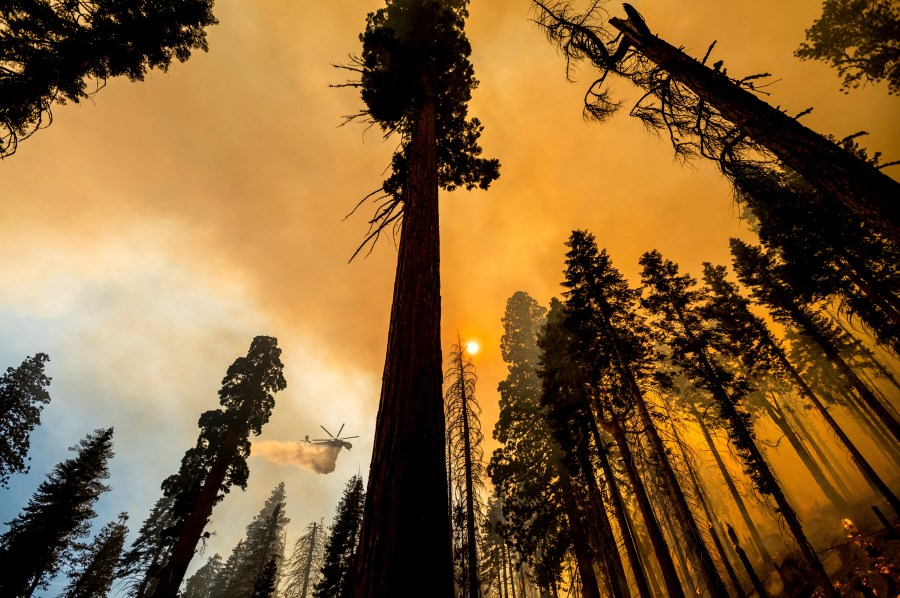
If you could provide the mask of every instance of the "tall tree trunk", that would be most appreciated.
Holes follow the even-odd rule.
[[[311,570],[313,551],[314,553],[317,531],[317,524],[313,521],[313,527],[309,550],[304,570],[304,580],[300,598],[307,598],[307,594],[309,582],[312,570]]]
[[[839,395],[844,399],[840,402],[835,401],[833,395],[823,393],[833,403],[838,404],[845,408],[857,423],[871,435],[874,443],[893,463],[896,467],[900,467],[900,444],[891,440],[882,422],[875,417],[858,396],[858,394],[849,389],[844,389]]]
[[[595,418],[590,421],[592,434],[605,480],[608,488],[613,507],[613,511],[622,534],[623,542],[640,598],[652,598],[646,575],[635,542],[618,485],[610,463],[605,444],[602,439]]]
[[[230,458],[236,449],[240,436],[236,431],[232,430],[227,433],[217,457],[205,479],[194,506],[181,529],[168,558],[157,574],[158,582],[148,595],[152,598],[175,598],[211,514],[230,462]]]
[[[670,598],[681,598],[685,597],[671,554],[643,483],[640,477],[623,428],[621,423],[613,421],[611,428],[614,439],[618,448],[645,524],[645,528],[649,537],[655,555],[660,567],[667,593]]]
[[[715,567],[714,561],[709,553],[674,471],[668,459],[666,448],[649,413],[643,393],[640,388],[630,362],[622,349],[618,334],[611,321],[611,309],[605,298],[600,298],[598,302],[602,316],[602,323],[615,355],[616,367],[624,379],[638,412],[645,436],[648,440],[672,503],[675,509],[675,513],[692,556],[699,567],[701,575],[712,598],[728,598],[727,589]]]
[[[506,553],[506,561],[509,568],[510,578],[511,598],[516,598],[515,579],[515,569],[509,554],[508,546],[505,542],[503,546]]]
[[[793,422],[793,426],[798,430],[806,446],[813,451],[820,461],[830,474],[833,481],[843,495],[847,497],[853,497],[853,492],[847,484],[848,474],[842,463],[829,448],[827,443],[819,434],[813,425],[807,426],[808,421],[792,407],[788,404],[784,404],[783,408]]]
[[[569,523],[578,571],[581,577],[584,593],[587,598],[600,598],[600,593],[585,535],[585,526],[577,506],[568,471],[561,465],[560,470],[560,480],[564,505]]]
[[[900,243],[900,211],[896,202],[900,194],[900,185],[885,174],[797,121],[780,110],[769,105],[753,94],[730,81],[727,76],[704,65],[650,32],[645,24],[613,18],[609,22],[631,40],[642,55],[668,72],[674,80],[684,85],[716,109],[742,132],[767,149],[825,195],[834,198],[896,243]]]
[[[694,490],[694,494],[704,513],[709,524],[710,537],[719,555],[720,561],[724,567],[739,597],[745,597],[736,574],[720,539],[714,528],[715,519],[706,497],[706,491],[703,483],[696,471],[693,463],[687,451],[685,444],[678,431],[670,411],[666,409],[673,436],[677,445]]]
[[[830,598],[840,598],[839,594],[834,588],[817,553],[809,542],[796,513],[787,500],[777,479],[761,453],[754,439],[752,430],[743,420],[711,364],[705,348],[697,339],[692,330],[685,320],[684,314],[673,305],[673,310],[697,358],[705,373],[705,377],[722,415],[730,424],[731,432],[743,447],[748,461],[752,464],[756,474],[764,487],[772,497],[799,547],[802,556],[821,586],[826,596]]]
[[[816,394],[809,386],[781,349],[770,335],[766,335],[767,342],[781,364],[792,380],[800,389],[803,396],[812,403],[815,408],[823,418],[851,455],[853,460],[867,481],[878,491],[883,495],[898,515],[900,515],[900,501],[896,495],[878,475],[866,459],[835,420]]]
[[[404,213],[388,338],[388,342],[359,553],[356,598],[375,598],[388,595],[401,596],[424,595],[447,598],[453,595],[452,559],[446,496],[448,482],[444,466],[445,424],[443,414],[442,380],[439,227],[435,104],[433,98],[423,101],[410,141],[408,168],[403,207]]]
[[[580,467],[587,486],[592,510],[596,521],[595,531],[597,547],[604,561],[610,594],[615,598],[630,598],[630,593],[624,569],[609,519],[604,498],[598,486],[588,452],[587,441],[579,443],[578,452],[578,458]]]
[[[772,396],[773,405],[768,400],[763,399],[763,406],[770,418],[783,433],[823,493],[834,506],[843,514],[847,514],[848,505],[844,497],[840,495],[830,482],[822,469],[809,453],[787,420],[776,399]]]
[[[474,495],[473,480],[473,472],[469,422],[469,403],[465,386],[464,365],[462,361],[462,353],[460,350],[458,367],[460,372],[459,384],[462,401],[463,433],[466,492],[466,513],[468,568],[467,574],[469,590],[467,594],[468,598],[478,598],[480,586],[478,572],[478,564],[476,546]]]
[[[738,490],[732,477],[725,464],[705,423],[702,416],[694,404],[690,404],[691,412],[698,424],[729,491],[748,530],[756,548],[763,560],[774,567],[775,563],[765,545],[741,495]]]
[[[900,442],[900,424],[856,374],[843,358],[835,345],[822,334],[818,327],[805,311],[796,306],[792,306],[791,315],[795,322],[800,326],[802,333],[815,343],[822,351],[826,357],[838,371],[842,378],[852,386],[872,412],[894,437],[895,442]]]

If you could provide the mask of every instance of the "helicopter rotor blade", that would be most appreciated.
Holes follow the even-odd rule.
[[[338,438],[340,438],[342,430],[345,425],[343,422],[336,436]]]
[[[333,439],[335,439],[335,436],[322,426],[320,425],[321,428]]]
[[[349,437],[344,437],[339,440],[345,440],[359,438],[359,436],[351,436]]]

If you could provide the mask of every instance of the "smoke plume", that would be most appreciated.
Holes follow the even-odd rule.
[[[309,444],[302,442],[286,442],[267,440],[253,442],[251,454],[281,465],[294,465],[321,474],[328,474],[335,470],[337,457],[340,449],[332,446]]]

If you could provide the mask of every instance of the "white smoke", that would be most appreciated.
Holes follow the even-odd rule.
[[[253,443],[251,454],[281,465],[294,465],[321,474],[328,474],[335,470],[337,457],[340,449],[329,445],[309,444],[302,442],[285,442],[269,440],[261,440]]]

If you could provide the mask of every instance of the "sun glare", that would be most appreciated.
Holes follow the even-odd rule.
[[[468,353],[473,355],[479,353],[480,347],[477,341],[468,341],[466,344],[466,350]]]

